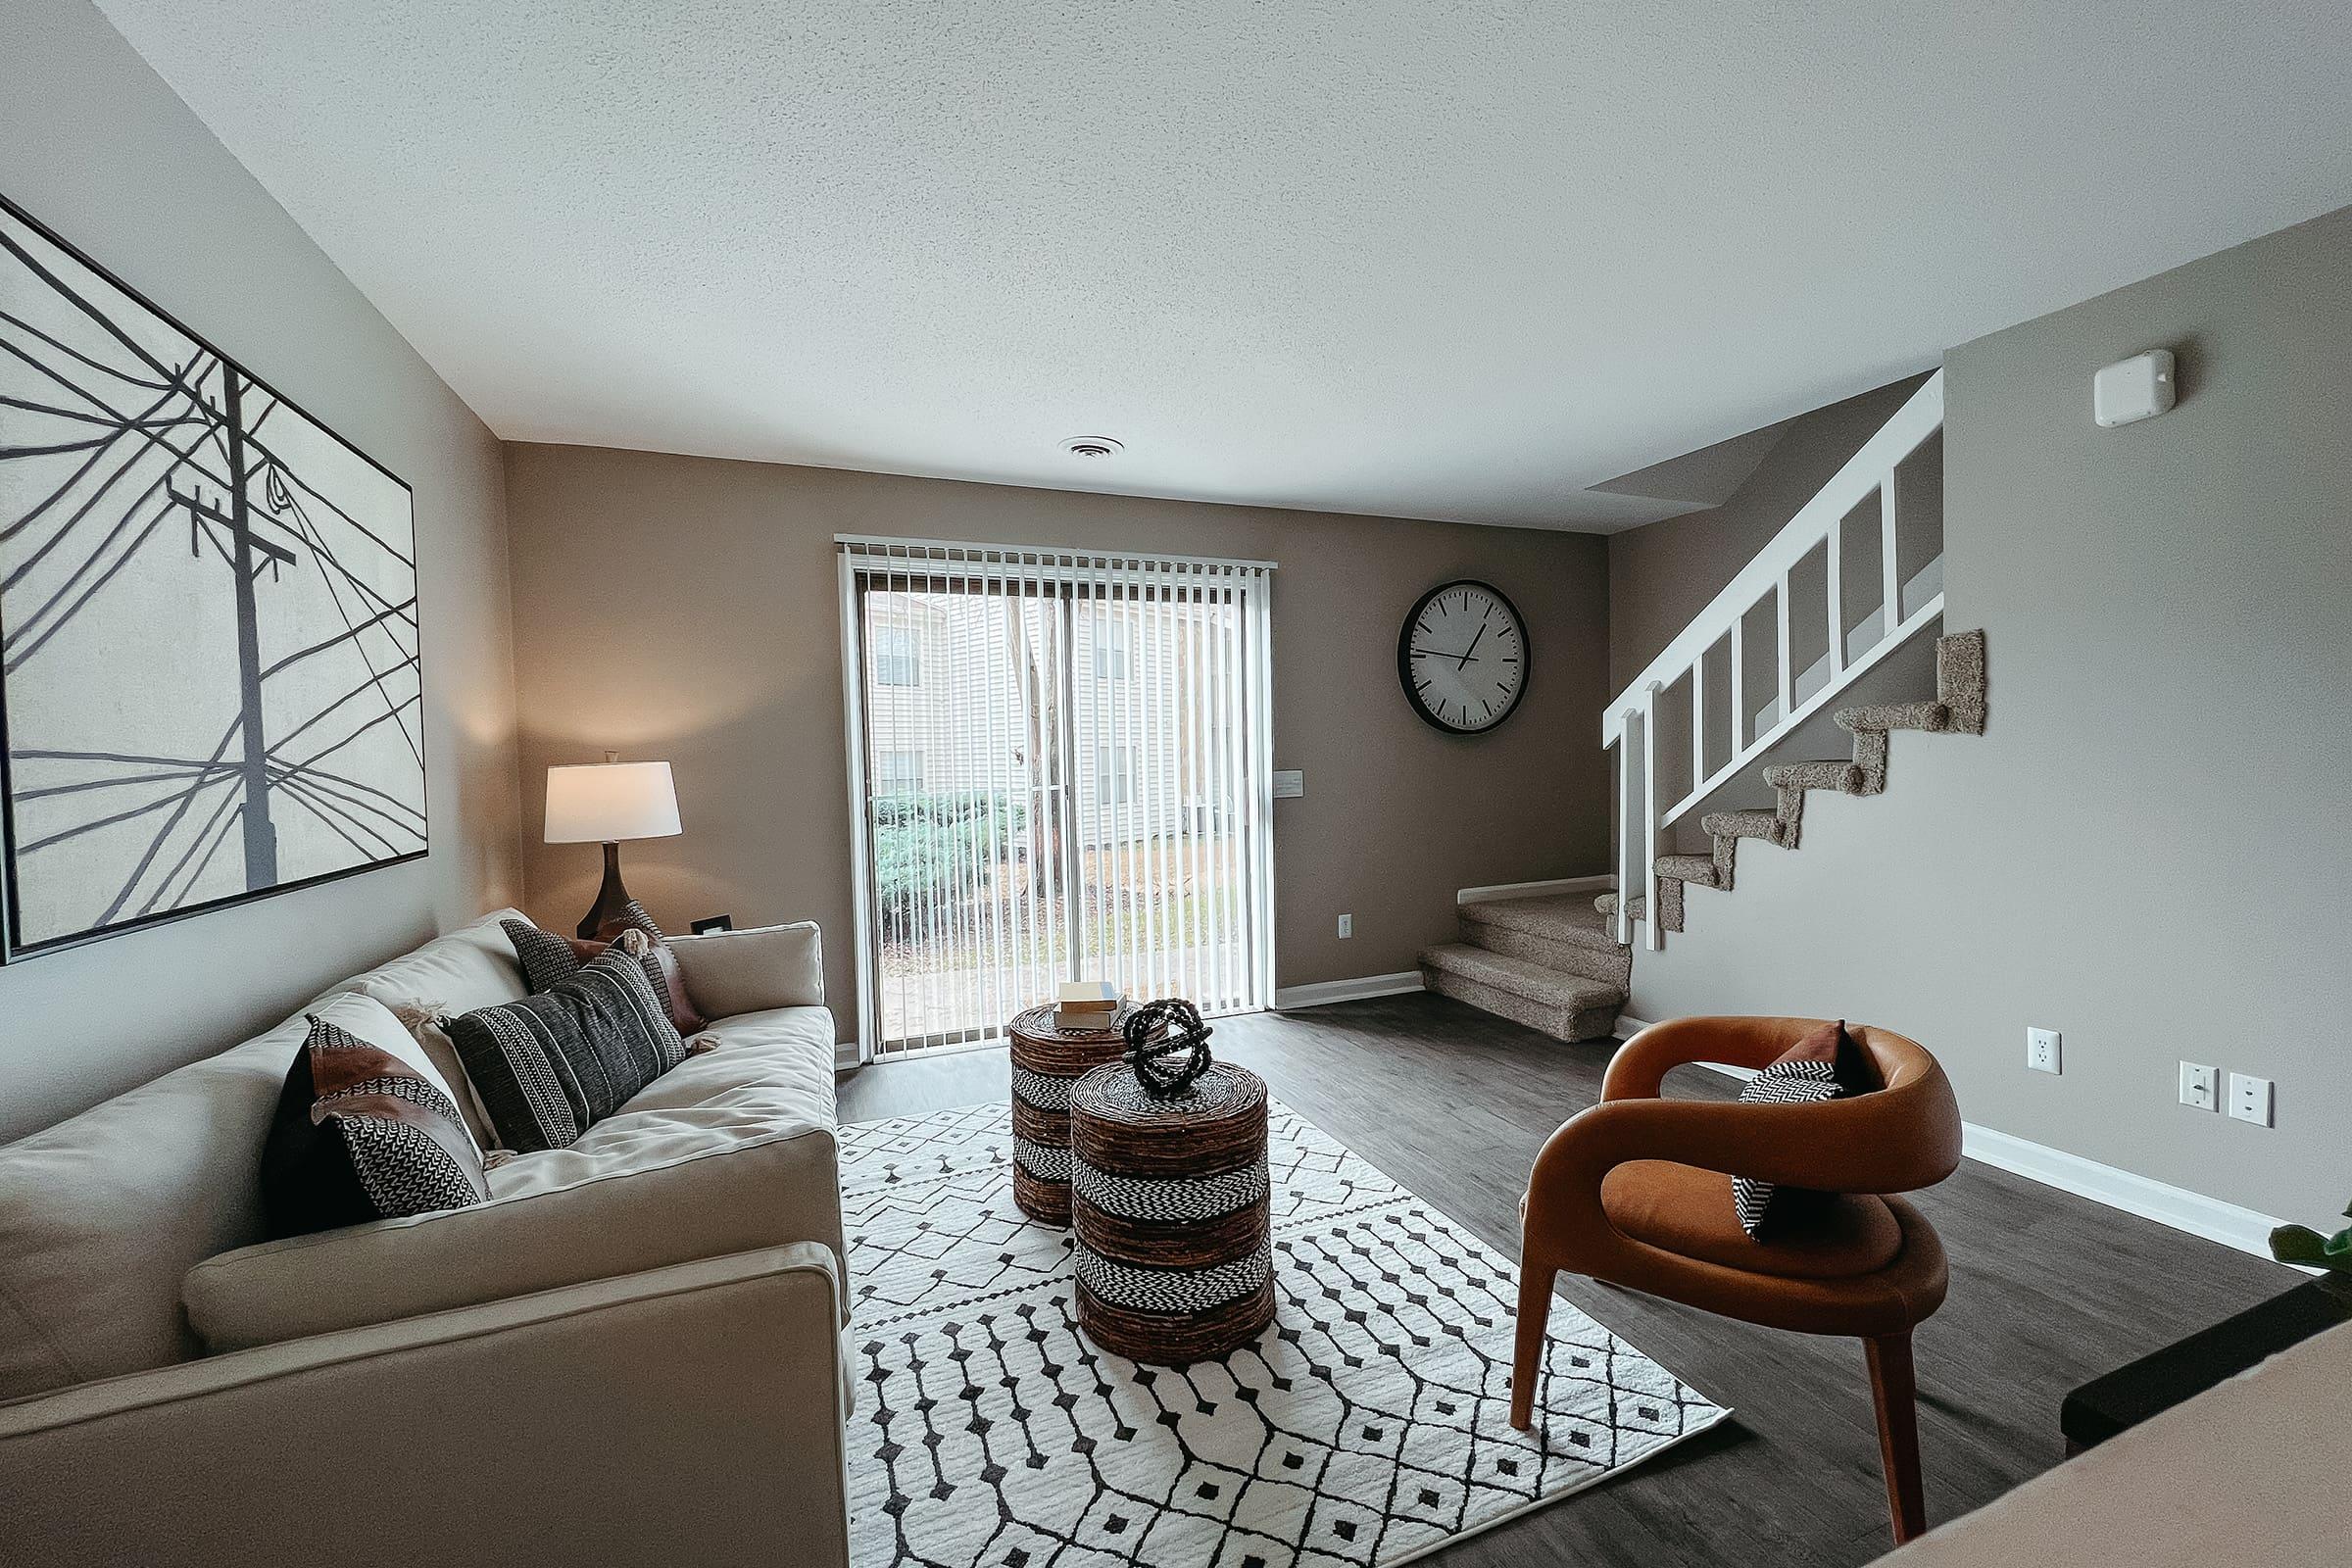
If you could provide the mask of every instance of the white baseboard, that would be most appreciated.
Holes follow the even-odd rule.
[[[1457,891],[1457,906],[1507,899],[1591,891],[1596,893],[1610,891],[1617,887],[1615,874],[1597,875],[1465,888]]]
[[[1974,1123],[1963,1122],[1963,1155],[2058,1190],[2262,1257],[2270,1257],[2269,1233],[2281,1221],[2259,1212]],[[1697,1064],[1741,1080],[1754,1076],[1753,1070],[1718,1063]],[[1648,1025],[1620,1016],[1617,1035],[1625,1040]]]
[[[1323,982],[1277,989],[1274,996],[1273,1010],[1286,1011],[1342,1002],[1382,997],[1423,990],[1423,980],[1418,970]]]
[[[2269,1257],[2268,1234],[2281,1221],[2244,1207],[1972,1123],[1964,1123],[1963,1151],[1966,1156],[2052,1187],[2255,1255]]]

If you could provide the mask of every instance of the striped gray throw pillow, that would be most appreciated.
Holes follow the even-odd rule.
[[[504,1145],[519,1152],[564,1147],[686,1057],[687,1048],[643,966],[644,937],[633,931],[543,993],[456,1017],[447,1028],[491,1121]]]

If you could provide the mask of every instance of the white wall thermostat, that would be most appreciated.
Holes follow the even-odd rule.
[[[2154,350],[2099,369],[2094,376],[2094,419],[2100,427],[2114,427],[2133,422],[2165,413],[2174,406],[2176,394],[2175,357],[2171,350]]]

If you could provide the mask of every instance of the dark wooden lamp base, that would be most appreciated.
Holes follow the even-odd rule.
[[[625,913],[630,898],[622,882],[618,862],[618,843],[607,841],[602,845],[604,859],[603,880],[596,901],[576,928],[580,940],[610,940],[627,925]]]

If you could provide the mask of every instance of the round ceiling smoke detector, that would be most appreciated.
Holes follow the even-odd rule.
[[[1115,456],[1123,450],[1123,443],[1114,438],[1097,435],[1082,435],[1066,438],[1060,444],[1060,449],[1071,456],[1086,460],[1099,460]]]

